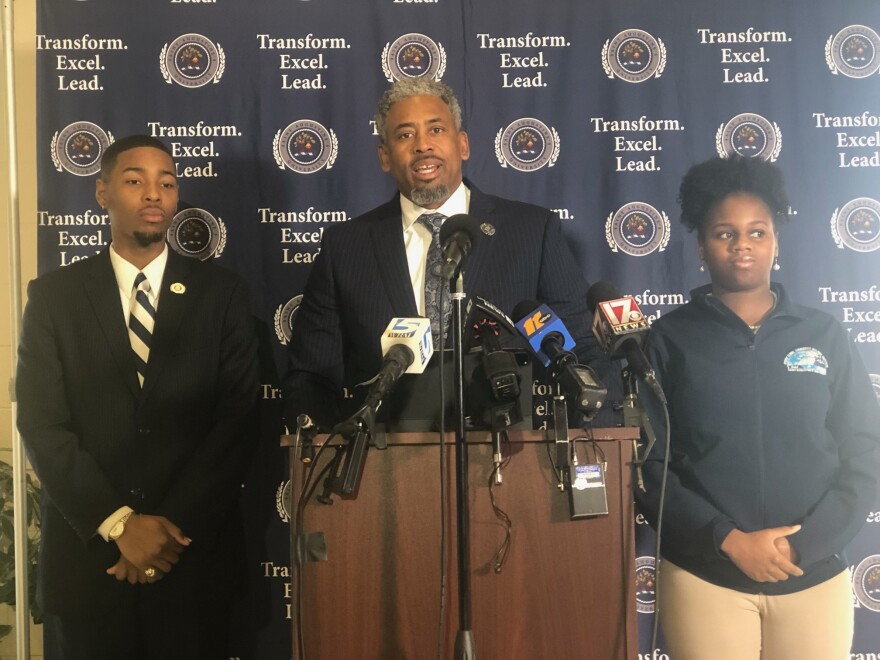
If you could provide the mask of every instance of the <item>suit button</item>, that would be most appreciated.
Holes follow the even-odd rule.
[[[148,427],[139,427],[137,432],[141,435],[149,435],[151,431],[152,430]]]

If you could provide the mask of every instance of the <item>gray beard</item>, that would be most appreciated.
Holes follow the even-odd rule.
[[[140,247],[148,247],[165,239],[165,234],[161,232],[145,233],[147,232],[134,232],[134,237]]]
[[[440,205],[448,199],[451,193],[448,186],[443,184],[433,187],[415,187],[411,189],[410,196],[411,201],[421,207],[428,208],[435,204]]]

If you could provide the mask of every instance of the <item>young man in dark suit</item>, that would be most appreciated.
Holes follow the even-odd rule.
[[[289,350],[289,370],[285,380],[285,413],[291,427],[298,414],[305,412],[326,426],[339,418],[338,403],[343,389],[373,378],[383,364],[379,338],[392,317],[432,316],[425,298],[428,253],[433,234],[426,221],[439,224],[452,215],[465,213],[479,221],[483,235],[468,259],[463,290],[491,301],[510,316],[518,302],[534,299],[545,303],[562,318],[575,338],[582,361],[596,357],[597,347],[591,334],[585,296],[587,287],[562,233],[559,218],[550,210],[485,194],[462,176],[462,163],[471,155],[467,133],[462,130],[460,105],[448,85],[428,79],[416,78],[398,81],[380,98],[376,116],[379,164],[396,182],[400,193],[385,204],[345,223],[327,229],[298,309]]]
[[[228,605],[241,581],[241,526],[234,507],[254,440],[254,410],[258,388],[256,339],[245,283],[237,276],[213,264],[182,257],[168,248],[164,237],[177,209],[178,188],[172,156],[164,144],[148,136],[131,136],[115,142],[105,151],[95,197],[110,217],[112,244],[98,255],[39,277],[29,285],[17,370],[18,424],[29,458],[44,487],[38,589],[45,614],[44,636],[46,660],[227,658]]]

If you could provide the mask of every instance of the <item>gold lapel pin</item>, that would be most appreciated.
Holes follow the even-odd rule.
[[[181,294],[185,293],[186,289],[185,285],[179,282],[175,282],[170,285],[170,291],[176,294]]]

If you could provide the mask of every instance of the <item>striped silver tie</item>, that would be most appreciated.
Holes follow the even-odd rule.
[[[150,350],[151,340],[155,318],[155,310],[149,299],[149,294],[151,290],[149,282],[143,273],[139,272],[135,279],[133,293],[131,300],[129,323],[129,335],[135,358],[139,383],[142,388]]]

